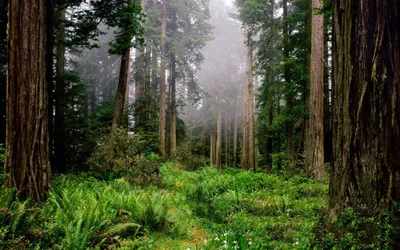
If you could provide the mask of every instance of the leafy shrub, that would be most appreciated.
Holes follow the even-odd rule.
[[[144,153],[147,149],[146,148],[147,141],[139,134],[131,135],[125,130],[121,129],[117,129],[110,134],[104,136],[100,139],[96,149],[89,159],[88,162],[91,167],[91,169],[98,173],[102,174],[103,178],[110,180],[116,177],[126,176],[131,181],[136,184],[160,184],[161,180],[159,174],[159,166],[161,162],[160,158],[156,154],[151,153],[144,157]]]
[[[129,135],[127,131],[122,129],[116,129],[110,134],[106,135],[100,139],[96,148],[93,154],[89,158],[88,162],[92,169],[98,172],[103,173],[114,172],[118,174],[126,174],[134,163],[134,157],[141,153],[141,146],[142,142],[139,136],[135,135]]]
[[[197,170],[203,167],[205,167],[205,165],[207,161],[206,157],[203,155],[196,154],[192,152],[192,148],[189,143],[185,142],[182,142],[177,148],[177,152],[176,159],[181,165],[186,170],[191,170],[189,171]]]
[[[154,184],[160,186],[161,184],[161,178],[159,172],[159,168],[161,163],[158,157],[151,155],[149,159],[148,157],[135,156],[133,165],[130,170],[128,175],[126,176],[128,180],[132,183],[143,186],[143,185]]]

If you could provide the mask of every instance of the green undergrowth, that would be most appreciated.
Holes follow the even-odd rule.
[[[224,170],[220,173],[216,169],[208,167],[196,172],[183,171],[176,168],[174,164],[168,163],[161,168],[162,186],[136,186],[123,178],[110,181],[100,180],[87,173],[56,176],[53,181],[51,194],[47,202],[38,206],[29,201],[21,202],[15,201],[13,190],[2,188],[0,194],[0,249],[231,249],[310,249],[319,210],[326,206],[327,184],[313,181],[297,175],[262,173],[253,173],[235,169]]]
[[[164,177],[164,185],[171,190],[184,195],[200,225],[207,229],[211,237],[204,240],[208,243],[202,245],[199,249],[310,249],[311,243],[315,236],[312,229],[316,226],[319,210],[327,205],[326,201],[328,188],[326,183],[312,181],[299,175],[289,176],[284,174],[254,173],[236,169],[231,169],[220,172],[213,168],[206,168],[197,172],[178,171],[171,164],[161,169]]]

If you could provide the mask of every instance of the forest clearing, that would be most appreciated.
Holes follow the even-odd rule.
[[[179,250],[260,249],[400,249],[400,24],[400,0],[35,0],[0,0],[0,249],[55,249],[72,250],[95,249],[175,249]]]

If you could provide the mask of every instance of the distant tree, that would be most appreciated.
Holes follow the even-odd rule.
[[[94,4],[98,16],[103,19],[108,26],[118,28],[118,29],[115,35],[115,40],[110,43],[110,48],[109,53],[114,54],[121,55],[121,63],[119,79],[116,97],[114,114],[113,118],[112,127],[114,129],[118,128],[121,124],[122,119],[126,102],[125,102],[129,75],[130,57],[130,49],[133,47],[138,47],[144,43],[143,35],[144,31],[142,24],[144,21],[144,16],[141,5],[135,0],[114,0],[108,1],[104,0]]]
[[[7,134],[5,171],[7,175],[6,185],[16,188],[18,196],[22,199],[31,198],[39,202],[45,200],[50,190],[50,160],[48,118],[48,97],[46,76],[47,66],[47,60],[46,53],[48,32],[53,28],[46,23],[47,7],[46,0],[28,0],[23,2],[15,0],[10,0],[9,5],[10,18],[9,23],[9,51],[7,93]]]
[[[167,23],[167,0],[162,0],[161,15],[161,70],[160,68],[161,73],[160,96],[160,113],[159,117],[160,123],[159,131],[160,135],[160,152],[162,156],[166,156],[167,152],[166,149],[166,79],[166,62],[167,60],[166,55]]]

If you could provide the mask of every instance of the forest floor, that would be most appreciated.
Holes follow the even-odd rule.
[[[298,175],[291,175],[280,173],[254,173],[236,169],[223,170],[220,174],[215,168],[207,167],[200,171],[190,172],[181,170],[171,163],[167,163],[161,168],[162,186],[136,187],[132,185],[123,178],[110,181],[99,180],[87,173],[65,175],[56,177],[53,183],[53,191],[48,201],[39,209],[32,209],[26,202],[12,205],[12,223],[10,227],[0,227],[0,248],[12,243],[18,250],[18,244],[27,248],[46,249],[117,249],[295,249],[309,249],[314,236],[313,229],[318,219],[319,210],[327,205],[327,183],[316,182]],[[21,231],[30,233],[22,237],[14,237],[8,243],[1,238],[8,231],[16,235]],[[0,193],[0,207],[8,206],[6,190]],[[31,239],[27,245],[23,237]]]

